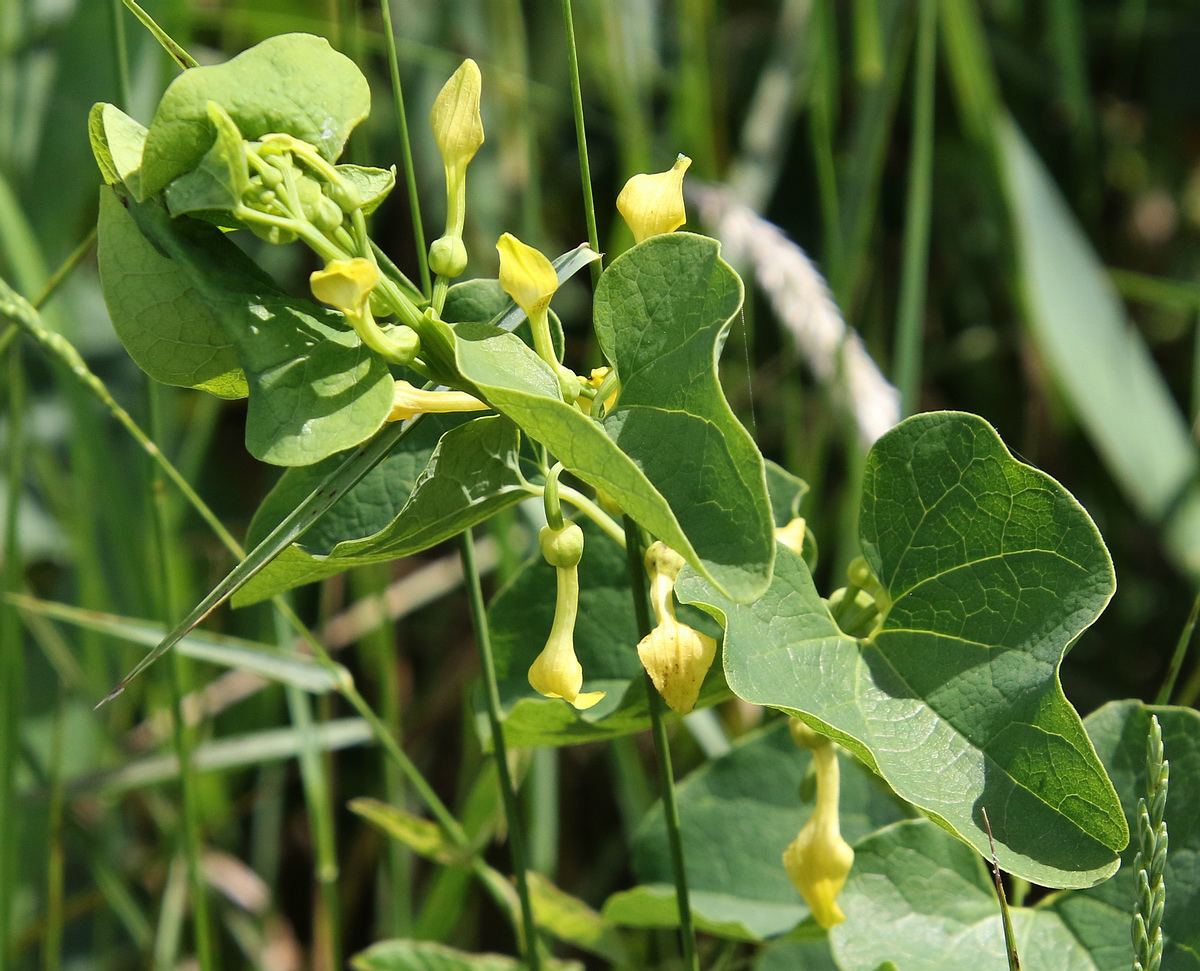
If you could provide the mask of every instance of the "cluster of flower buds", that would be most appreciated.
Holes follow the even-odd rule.
[[[838,813],[839,791],[839,766],[836,752],[831,740],[818,734],[798,719],[792,718],[789,725],[793,739],[799,747],[811,750],[816,779],[816,804],[812,815],[782,855],[784,868],[821,926],[828,929],[846,919],[837,901],[853,864],[854,851],[841,836]]]
[[[661,542],[654,542],[647,550],[644,562],[650,578],[650,599],[657,626],[637,644],[639,658],[661,696],[674,711],[685,714],[694,709],[705,677],[715,658],[717,641],[681,622],[676,618],[673,595],[675,582],[684,563],[682,556]]]
[[[528,678],[532,687],[546,697],[563,699],[579,710],[590,708],[604,697],[605,692],[582,692],[583,671],[575,652],[573,639],[579,596],[578,565],[582,557],[584,542],[583,532],[575,523],[566,522],[559,528],[548,525],[539,532],[539,546],[543,557],[556,570],[556,603],[552,628],[545,647],[529,669]]]

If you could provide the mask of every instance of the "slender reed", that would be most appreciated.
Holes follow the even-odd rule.
[[[589,245],[595,252],[600,252],[584,119],[577,49],[573,21],[571,0],[563,0],[562,6],[568,54],[572,104],[580,165],[581,183]],[[600,260],[589,264],[593,288],[597,285],[601,271]]]
[[[393,94],[393,100],[401,146],[401,155],[413,227],[414,241],[420,274],[422,291],[427,297],[433,291],[428,263],[427,250],[406,114],[399,72],[398,61],[390,8],[390,0],[380,0],[384,39]]]
[[[475,562],[474,543],[468,528],[459,537],[464,579],[469,599],[471,614],[483,671],[486,704],[494,755],[507,822],[510,853],[522,918],[522,950],[529,971],[539,971],[541,964],[536,927],[527,876],[524,831],[515,790],[508,763],[507,746],[504,738],[497,678],[479,575]]]
[[[675,884],[684,966],[689,971],[700,971],[696,953],[694,924],[690,905],[680,819],[674,781],[669,744],[663,714],[663,703],[649,675],[645,673],[645,683],[662,792],[663,806]],[[628,568],[639,639],[649,634],[652,628],[647,597],[642,545],[638,525],[627,515],[624,519]]]
[[[933,151],[934,86],[936,60],[937,0],[921,0],[918,15],[918,31],[915,68],[913,138],[910,155],[907,208],[904,235],[904,252],[895,345],[895,383],[900,392],[901,419],[918,411],[922,365],[926,280],[930,239]]]

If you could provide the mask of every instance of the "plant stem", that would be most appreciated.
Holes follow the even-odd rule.
[[[529,971],[539,971],[541,965],[536,928],[527,878],[524,833],[515,790],[509,767],[501,717],[499,692],[479,574],[476,566],[473,540],[469,528],[460,535],[460,550],[464,578],[483,671],[486,704],[494,754],[507,821],[511,860],[521,909],[523,930],[523,952]]]
[[[663,703],[649,675],[645,673],[644,678],[662,791],[663,806],[675,882],[684,964],[689,971],[699,971],[695,948],[695,933],[687,881],[680,820],[674,782],[669,745],[663,714]],[[626,552],[639,639],[650,633],[651,625],[639,528],[629,516],[625,516]]]
[[[600,250],[595,214],[583,109],[577,50],[573,22],[571,0],[563,0],[562,8],[567,44],[572,102],[579,158],[584,208],[590,247],[599,254]],[[593,288],[598,284],[601,270],[600,260],[589,264]]]
[[[423,293],[428,296],[432,289],[425,238],[405,107],[399,73],[398,62],[390,9],[390,0],[380,0],[383,30],[401,147],[401,155],[413,227],[414,241],[418,262]]]
[[[901,418],[911,415],[918,409],[922,366],[926,278],[929,248],[933,151],[934,87],[936,58],[937,10],[936,0],[920,0],[915,70],[913,138],[910,156],[907,207],[904,235],[904,252],[895,347],[895,381],[901,396]]]
[[[1200,592],[1198,592],[1193,602],[1190,612],[1179,637],[1163,683],[1155,699],[1155,705],[1168,705],[1189,646],[1200,614]]]

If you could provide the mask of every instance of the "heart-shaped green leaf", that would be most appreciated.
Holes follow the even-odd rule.
[[[177,177],[195,169],[213,144],[216,132],[208,111],[208,102],[215,102],[228,113],[245,139],[254,140],[270,133],[286,133],[314,145],[323,157],[331,161],[339,156],[351,130],[370,113],[370,91],[366,79],[350,59],[332,49],[324,38],[299,32],[271,37],[223,64],[189,69],[175,79],[163,95],[147,133],[141,169],[141,200],[158,192]]]
[[[136,319],[116,326],[137,332],[137,339],[149,348],[141,354],[161,370],[154,328],[162,328],[167,340],[179,340],[178,324],[172,314],[182,314],[184,304],[199,302],[224,331],[246,376],[250,396],[246,435],[247,449],[257,458],[280,465],[306,465],[363,442],[381,427],[391,407],[394,383],[385,363],[365,347],[340,314],[285,294],[218,229],[193,219],[172,220],[156,202],[128,202],[128,212],[157,252],[160,275],[149,280],[138,274],[139,263],[119,263],[124,270],[106,282],[105,293],[112,318],[127,316],[127,305]],[[202,331],[205,341],[214,338],[209,327]],[[112,218],[102,228],[124,225]],[[170,301],[160,309],[154,309],[157,299]],[[161,271],[169,264],[175,271],[162,277]],[[204,319],[196,309],[186,319]]]
[[[966,846],[922,820],[893,826],[856,845],[855,867],[840,900],[848,919],[831,933],[834,954],[842,971],[873,971],[886,959],[909,971],[951,971],[968,965],[981,971],[1003,971],[1008,967],[993,879],[986,861]],[[1135,700],[1108,704],[1085,719],[1087,731],[1115,785],[1131,827],[1146,784],[1145,753],[1151,713],[1157,716],[1163,729],[1164,751],[1172,771],[1165,815],[1169,841],[1164,880],[1167,891],[1163,925],[1166,942],[1161,971],[1192,971],[1200,966],[1200,877],[1194,862],[1200,851],[1200,827],[1196,826],[1194,808],[1200,796],[1200,712],[1178,708],[1148,708]],[[1130,845],[1122,855],[1122,868],[1113,878],[1092,888],[1056,893],[1031,908],[1011,908],[1014,932],[1022,967],[1108,971],[1128,971],[1132,958],[1130,931],[1136,876],[1132,866],[1137,846]]]
[[[101,190],[98,229],[98,259],[102,289],[114,329],[130,356],[150,377],[165,384],[202,389],[223,398],[244,398],[249,391],[233,340],[220,323],[213,309],[204,301],[186,272],[173,260],[163,255],[145,238],[115,192]]]
[[[887,780],[896,792],[984,853],[989,849],[981,811],[987,809],[1003,868],[1045,886],[1088,887],[1112,873],[1129,834],[1117,798],[1075,711],[1064,698],[1056,673],[1065,648],[1098,616],[1114,590],[1111,562],[1091,519],[1067,492],[1049,477],[1013,459],[993,429],[976,416],[939,412],[909,419],[879,440],[868,457],[860,522],[864,553],[890,604],[879,632],[859,641],[840,632],[800,558],[781,546],[770,592],[754,604],[739,606],[722,599],[686,570],[676,589],[681,601],[707,604],[726,619],[725,665],[730,687],[745,700],[803,713],[812,724],[841,741]]]
[[[498,415],[463,422],[461,416],[429,416],[375,469],[308,531],[302,545],[294,544],[260,571],[235,597],[235,606],[253,603],[293,587],[342,572],[350,567],[395,559],[428,548],[518,502],[529,493],[518,467],[519,434],[512,424]],[[250,543],[266,535],[333,468],[329,462],[286,475],[264,502],[251,526]]]
[[[762,940],[786,933],[810,915],[808,908],[783,868],[781,855],[813,811],[814,786],[804,784],[811,762],[811,753],[797,749],[782,718],[763,730],[739,741],[729,753],[711,761],[687,777],[677,788],[691,903],[698,925],[715,934],[742,940]],[[604,914],[617,922],[639,926],[675,926],[678,922],[666,826],[660,804],[646,817],[634,840],[634,867],[642,886],[612,896],[604,907]],[[843,836],[851,843],[904,816],[900,805],[852,759],[841,758],[840,816]]]

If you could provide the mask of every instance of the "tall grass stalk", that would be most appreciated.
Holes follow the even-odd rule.
[[[920,0],[914,84],[914,108],[913,137],[910,155],[907,205],[896,339],[894,381],[900,393],[900,418],[906,417],[918,411],[921,382],[925,300],[932,204],[933,128],[934,115],[937,18],[937,0]]]
[[[596,220],[581,89],[577,47],[575,35],[571,0],[562,0],[562,11],[566,38],[573,114],[579,159],[584,211],[590,247],[599,253],[600,249]],[[591,280],[594,288],[598,283],[601,271],[600,260],[590,263]]]
[[[509,847],[521,912],[523,955],[530,971],[540,971],[541,960],[533,909],[528,883],[523,825],[515,789],[508,762],[507,746],[503,732],[498,685],[479,573],[476,565],[473,538],[468,528],[460,535],[460,552],[473,625],[483,673],[485,698],[494,756],[508,828]]]
[[[391,15],[390,0],[380,0],[385,47],[397,121],[397,131],[400,141],[402,162],[412,222],[415,249],[418,261],[422,292],[428,296],[433,290],[428,264],[427,247],[422,218],[403,92],[400,79],[395,37]]]
[[[648,673],[643,672],[658,766],[662,801],[675,885],[684,966],[687,971],[699,971],[696,949],[695,932],[687,880],[680,819],[674,781],[669,742],[663,716],[663,702]],[[628,569],[639,640],[649,634],[652,629],[643,560],[644,553],[639,526],[628,516],[624,516]]]

